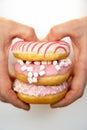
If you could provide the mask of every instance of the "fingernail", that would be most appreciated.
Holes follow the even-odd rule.
[[[51,108],[57,108],[59,106],[55,105],[51,105]]]
[[[24,110],[29,111],[30,109],[31,108],[27,105],[25,105]]]

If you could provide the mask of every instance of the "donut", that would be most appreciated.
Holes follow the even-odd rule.
[[[70,47],[67,43],[62,41],[46,42],[35,42],[19,41],[20,42],[15,42],[17,43],[13,45],[11,49],[12,50],[15,57],[22,60],[29,61],[48,61],[63,59],[67,57],[69,55],[70,51]]]
[[[29,62],[29,63],[18,60],[17,61],[14,66],[16,78],[20,80],[31,84],[32,83],[39,85],[48,85],[52,86],[53,85],[57,85],[67,80],[71,72],[71,63],[70,59],[63,59],[65,60],[60,60],[60,63],[59,61],[43,62]]]
[[[19,94],[17,94],[19,98],[23,101],[27,103],[36,104],[51,104],[56,102],[63,98],[67,92],[68,88],[68,86],[67,82],[62,83],[62,84],[50,87],[51,86],[45,86],[47,87],[43,86],[38,86],[31,84],[32,85],[19,81],[21,80],[16,79],[18,80],[15,80],[14,85],[14,91],[15,91]]]
[[[16,79],[13,86],[14,91],[16,92],[18,97],[23,101],[27,103],[36,104],[49,104],[54,103],[60,100],[64,97],[68,90],[68,85],[67,81],[69,78],[72,72],[72,62],[70,58],[68,58],[68,57],[70,53],[70,46],[67,42],[63,41],[42,42],[36,41],[38,42],[30,41],[32,42],[24,41],[19,41],[12,45],[11,49],[14,56],[17,59],[14,65],[14,67],[15,75]]]

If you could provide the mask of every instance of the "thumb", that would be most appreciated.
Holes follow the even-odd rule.
[[[17,22],[13,21],[11,21],[11,31],[12,29],[11,34],[12,38],[18,37],[19,38],[30,41],[32,40],[33,41],[37,41],[38,39],[35,33],[35,30],[31,27]]]
[[[74,22],[73,20],[71,21],[70,21],[57,25],[53,26],[50,30],[46,37],[42,40],[45,41],[50,41],[59,40],[65,37],[69,37],[67,36],[71,37],[71,30],[73,32],[74,31],[72,26]]]

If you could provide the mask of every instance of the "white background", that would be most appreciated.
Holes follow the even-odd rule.
[[[0,102],[0,130],[87,130],[87,90],[85,90],[84,96],[72,104],[68,106],[63,108],[51,109],[49,105],[31,105],[31,110],[28,112],[25,111],[14,107],[14,106]],[[81,17],[87,15],[87,9],[86,11],[87,5],[87,1],[85,0],[0,0],[0,16],[6,17],[17,21],[34,27],[37,35],[40,39],[44,37],[52,26],[71,19]]]

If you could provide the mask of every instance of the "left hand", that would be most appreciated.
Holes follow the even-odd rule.
[[[86,86],[87,80],[87,17],[83,17],[83,18],[71,20],[72,21],[68,21],[59,25],[57,25],[53,27],[52,27],[50,31],[46,37],[46,38],[43,39],[43,41],[52,41],[59,40],[65,37],[70,37],[70,39],[71,39],[74,52],[74,56],[73,60],[74,66],[73,71],[72,80],[69,91],[68,92],[64,98],[60,101],[56,103],[51,105],[51,107],[61,107],[66,106],[70,104],[75,101],[83,95],[84,90]]]

